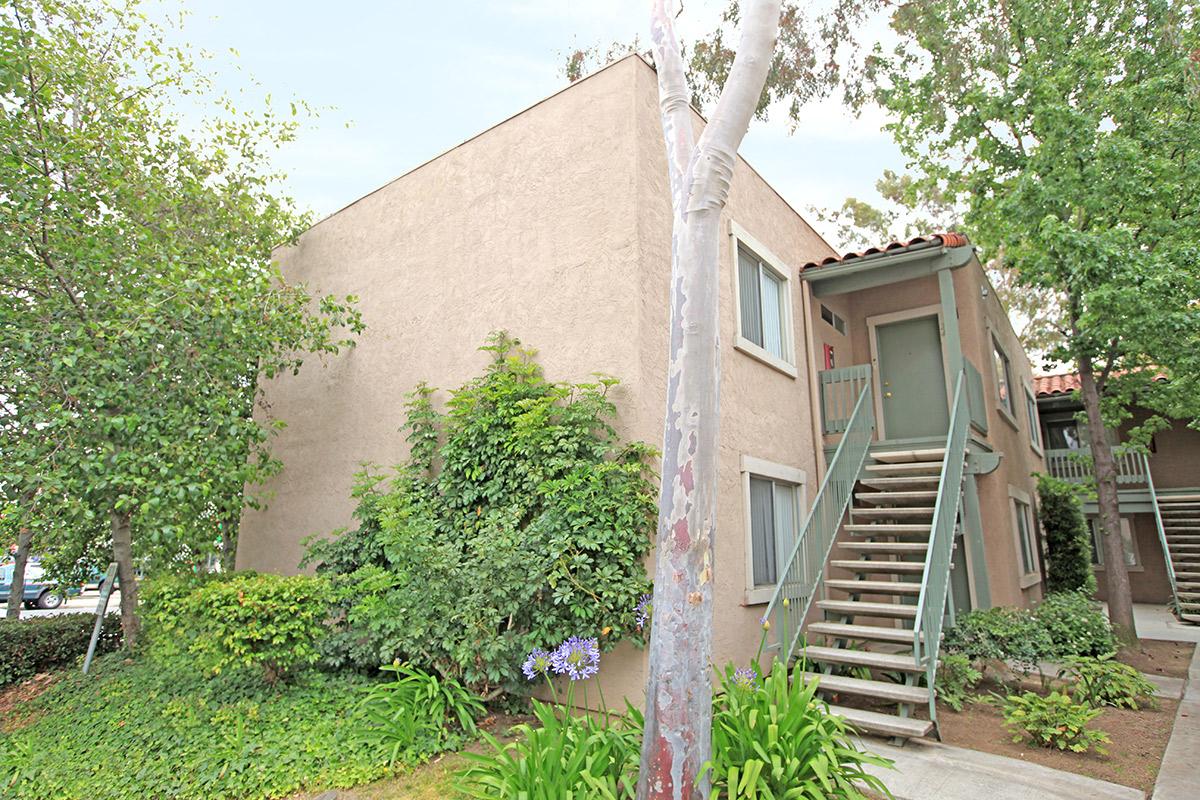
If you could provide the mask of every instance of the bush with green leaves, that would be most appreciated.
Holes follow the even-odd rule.
[[[1092,564],[1092,544],[1090,532],[1082,510],[1079,487],[1041,474],[1038,478],[1039,514],[1046,545],[1047,592],[1051,593],[1071,591],[1093,595],[1097,586]]]
[[[1105,733],[1089,728],[1088,724],[1102,711],[1073,701],[1071,697],[1059,690],[1045,696],[1030,692],[1010,695],[1003,700],[1002,710],[1006,726],[1014,733],[1013,742],[1026,741],[1044,747],[1083,753],[1093,749],[1102,754],[1106,752],[1102,746],[1111,741]]]
[[[949,653],[942,656],[939,662],[935,682],[937,699],[944,703],[955,711],[961,711],[968,694],[982,679],[982,673],[974,668],[970,659],[961,653]]]
[[[1115,652],[1117,643],[1111,626],[1099,604],[1080,592],[1062,592],[1048,595],[1035,608],[1033,614],[1038,625],[1050,640],[1049,658],[1056,659],[1077,656],[1099,656]]]
[[[476,733],[475,720],[484,714],[484,706],[478,698],[452,679],[443,679],[402,663],[381,666],[381,671],[392,674],[394,679],[375,683],[368,688],[361,704],[357,723],[364,740],[388,749],[390,763],[412,763],[446,750],[456,749],[466,737]]]
[[[1057,676],[1069,682],[1072,695],[1076,702],[1085,703],[1095,708],[1106,706],[1136,710],[1141,706],[1154,706],[1153,695],[1157,688],[1151,683],[1135,668],[1115,660],[1111,654],[1099,657],[1069,657]]]
[[[94,628],[95,618],[92,614],[62,614],[55,616],[15,620],[0,619],[0,687],[21,681],[38,673],[70,665],[84,657]],[[106,616],[96,649],[98,655],[119,649],[122,639],[118,614],[113,613]]]
[[[287,677],[295,668],[315,664],[320,658],[319,645],[327,630],[330,589],[327,578],[303,575],[287,576],[242,572],[207,580],[165,579],[146,588],[144,614],[153,653],[162,659],[186,655],[186,661],[213,675],[232,669],[254,669],[259,671],[269,685]]]
[[[461,682],[485,696],[520,686],[519,659],[537,645],[563,639],[579,630],[603,631],[602,649],[639,636],[635,622],[636,600],[650,587],[644,564],[654,527],[655,489],[646,465],[652,449],[642,443],[621,444],[611,425],[616,409],[609,395],[614,379],[570,385],[548,381],[530,352],[506,334],[494,334],[483,349],[492,359],[483,374],[451,393],[444,412],[433,408],[433,390],[422,385],[409,397],[405,430],[411,454],[390,481],[363,473],[356,484],[358,530],[311,544],[306,561],[333,580],[337,626],[325,649],[330,664],[370,669],[397,658]]]
[[[757,669],[727,667],[721,681],[722,690],[714,699],[712,760],[708,767],[715,797],[737,800],[776,797],[824,799],[866,800],[862,788],[891,798],[891,794],[881,780],[866,770],[868,766],[891,767],[891,761],[858,748],[852,738],[853,730],[843,717],[830,713],[828,706],[817,696],[818,683],[803,679],[803,664],[789,677],[786,667],[776,660],[771,672],[760,680]]]
[[[987,610],[974,610],[958,618],[954,627],[947,633],[943,645],[947,653],[964,655],[972,662],[1003,661],[1013,662],[1019,669],[1027,672],[1036,669],[1039,662],[1048,657],[1053,651],[1053,641],[1031,612],[1025,609],[1006,607],[995,607]]]
[[[0,797],[10,800],[201,798],[208,800],[269,800],[298,792],[359,785],[389,775],[388,755],[380,746],[362,742],[353,721],[369,678],[353,674],[330,675],[313,670],[300,671],[290,682],[270,688],[252,671],[236,670],[207,677],[179,658],[167,662],[142,657],[127,665],[120,653],[98,658],[90,674],[66,673],[44,694],[23,704],[24,723],[0,735]]]

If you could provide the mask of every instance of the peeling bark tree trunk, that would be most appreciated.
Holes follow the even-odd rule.
[[[1132,605],[1131,590],[1121,535],[1116,463],[1109,442],[1101,411],[1099,390],[1095,380],[1094,367],[1090,358],[1080,357],[1079,362],[1081,396],[1088,422],[1089,442],[1092,453],[1098,498],[1101,538],[1105,568],[1105,583],[1110,620],[1119,639],[1125,645],[1133,644],[1137,638]]]
[[[32,541],[32,530],[27,527],[21,527],[18,532],[17,549],[14,558],[14,565],[9,595],[6,608],[6,619],[19,620],[20,610],[24,600],[24,589],[26,569]]]
[[[130,651],[136,648],[140,626],[140,621],[137,613],[138,597],[138,588],[134,568],[131,538],[131,520],[130,515],[118,512],[111,512],[111,529],[113,544],[113,556],[118,565],[118,576],[121,599],[120,613],[122,629],[126,646]]]
[[[651,26],[673,210],[670,346],[661,492],[659,508],[646,715],[637,798],[641,800],[700,800],[709,797],[708,780],[697,777],[711,750],[711,702],[712,548],[716,515],[719,396],[718,324],[720,216],[726,203],[737,152],[761,94],[773,54],[780,12],[780,0],[755,0],[746,4],[738,53],[714,113],[698,142],[694,137],[684,66],[666,0],[654,0]]]

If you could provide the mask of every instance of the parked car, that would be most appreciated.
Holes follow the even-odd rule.
[[[26,564],[23,599],[27,608],[57,609],[64,601],[64,594],[73,594],[78,592],[77,588],[69,589],[64,593],[57,584],[44,578],[44,572],[41,566],[36,564]],[[0,603],[6,603],[12,590],[14,567],[12,563],[0,565]]]

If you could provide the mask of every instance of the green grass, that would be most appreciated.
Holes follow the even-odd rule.
[[[183,666],[169,668],[143,659],[126,665],[117,655],[98,660],[90,677],[71,671],[44,694],[21,707],[30,720],[0,737],[0,796],[8,800],[136,800],[147,798],[184,798],[264,800],[307,790],[348,787],[376,781],[391,774],[385,753],[363,742],[350,720],[368,679],[346,674],[331,675],[310,671],[275,689],[265,687],[256,673],[224,674],[210,680]]]

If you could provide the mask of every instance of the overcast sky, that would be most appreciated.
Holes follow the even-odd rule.
[[[298,97],[323,110],[318,120],[280,154],[278,164],[289,174],[287,189],[302,205],[323,216],[563,87],[563,54],[577,47],[647,36],[649,0],[468,0],[461,2],[325,0],[157,0],[161,10],[189,9],[182,38],[215,54],[221,84],[226,91],[270,92],[279,104]],[[838,207],[846,196],[876,197],[872,184],[885,168],[899,168],[903,161],[873,112],[855,120],[832,101],[805,109],[807,119],[793,135],[782,116],[753,124],[740,152],[790,203],[807,216],[808,206]],[[688,0],[678,26],[685,40],[709,30],[724,0]]]

